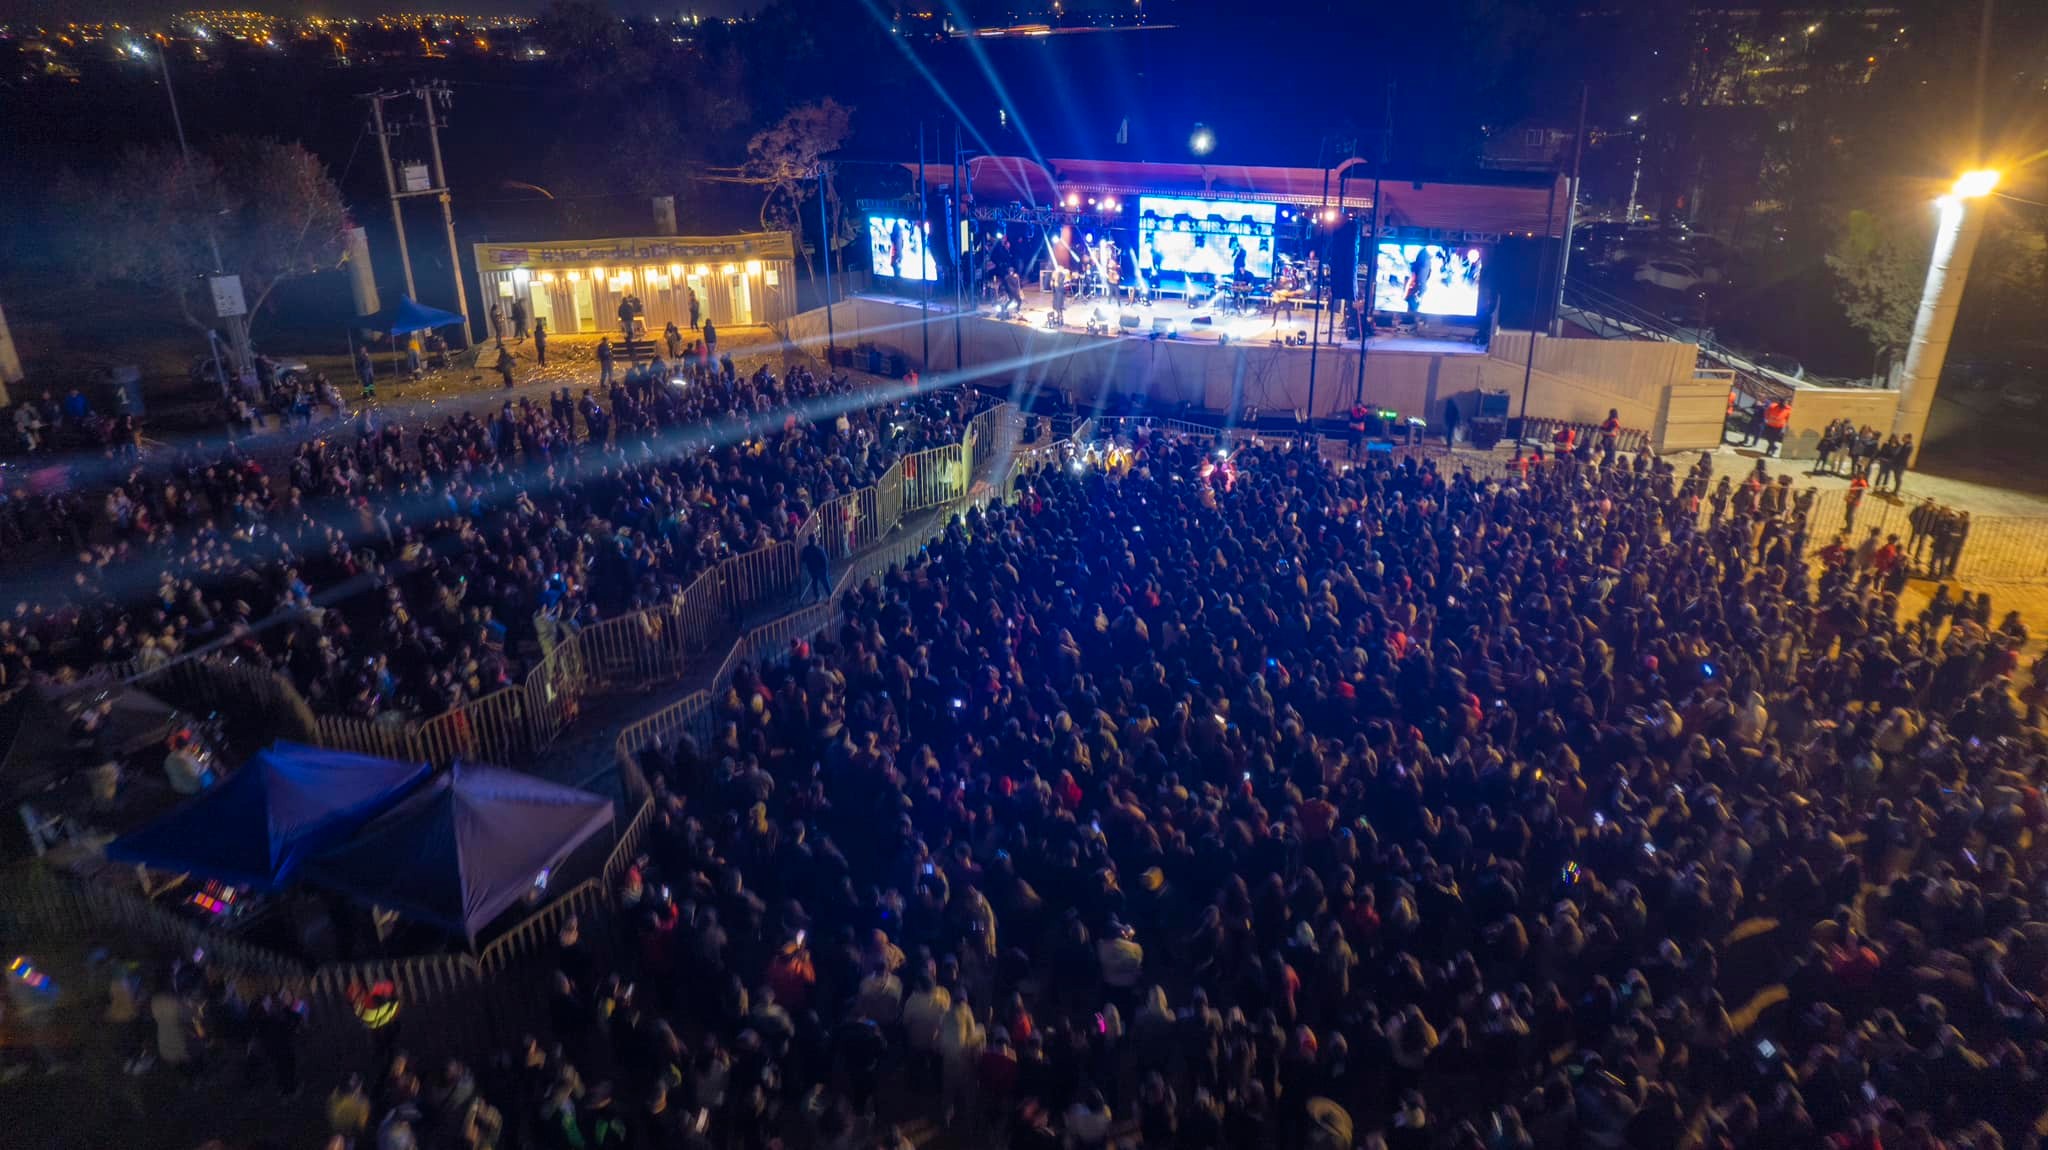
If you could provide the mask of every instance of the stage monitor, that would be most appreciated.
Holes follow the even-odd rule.
[[[928,228],[921,227],[901,217],[869,216],[868,221],[872,273],[876,276],[915,280],[936,281],[939,277],[935,260],[927,248]]]
[[[1469,245],[1450,246],[1382,241],[1377,246],[1374,275],[1373,307],[1378,311],[1456,317],[1475,317],[1479,314],[1485,253],[1481,248]]]
[[[1226,281],[1234,275],[1240,250],[1243,255],[1244,273],[1258,280],[1272,277],[1276,207],[1272,204],[1205,200],[1188,198],[1143,196],[1139,200],[1139,235],[1138,270],[1145,275],[1203,275]]]

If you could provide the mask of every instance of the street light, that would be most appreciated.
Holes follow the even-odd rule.
[[[1637,144],[1630,190],[1625,211],[1625,223],[1633,223],[1635,219],[1643,161],[1644,143],[1643,132],[1639,128],[1634,132]],[[1631,125],[1639,124],[1640,114],[1630,114],[1627,119]]]
[[[1994,191],[2000,182],[2001,174],[1994,170],[1976,170],[1965,173],[1956,180],[1951,195],[1965,199],[1982,198]]]
[[[1984,212],[1973,203],[1990,195],[1999,184],[2000,172],[1986,169],[1963,173],[1954,183],[1950,192],[1934,201],[1940,215],[1931,261],[1901,376],[1901,388],[1892,429],[1894,435],[1913,437],[1914,448],[1906,463],[1912,467],[1924,442],[1927,421],[1938,385],[1974,252],[1982,233]]]

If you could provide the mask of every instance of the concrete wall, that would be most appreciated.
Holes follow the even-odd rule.
[[[1144,334],[1107,339],[1071,329],[1055,331],[970,316],[959,318],[935,310],[930,317],[928,378],[949,377],[955,363],[955,331],[964,339],[963,373],[969,378],[1022,388],[1051,387],[1066,391],[1081,406],[1115,394],[1145,394],[1155,411],[1186,405],[1216,411],[1239,411],[1250,405],[1272,414],[1310,408],[1310,360],[1315,361],[1314,415],[1342,413],[1358,393],[1358,350],[1275,346],[1268,344],[1148,339]],[[1627,427],[1654,428],[1670,387],[1690,387],[1695,350],[1689,345],[1545,339],[1538,339],[1535,369],[1529,373],[1529,415],[1596,423],[1616,408]],[[1524,333],[1498,332],[1490,352],[1439,353],[1382,346],[1366,354],[1363,396],[1367,403],[1439,421],[1446,401],[1456,402],[1466,419],[1476,412],[1481,390],[1507,392],[1510,414],[1520,414],[1528,340]],[[842,348],[870,342],[901,353],[914,368],[925,358],[918,306],[856,297],[832,308],[837,341]],[[785,327],[790,341],[823,358],[827,329],[822,308],[793,317]]]
[[[1802,386],[1794,393],[1791,418],[1780,454],[1785,459],[1815,458],[1821,434],[1828,424],[1839,418],[1847,418],[1857,426],[1870,425],[1885,433],[1889,432],[1899,396],[1897,391],[1857,388],[1823,388]]]

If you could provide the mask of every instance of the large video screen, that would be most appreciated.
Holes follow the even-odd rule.
[[[1484,254],[1481,248],[1469,246],[1451,247],[1383,241],[1377,247],[1374,283],[1374,308],[1379,311],[1457,317],[1476,317],[1479,313]]]
[[[870,216],[868,222],[872,271],[874,275],[915,280],[936,281],[938,277],[936,263],[928,247],[928,230],[900,217]]]
[[[1244,273],[1256,279],[1271,278],[1273,265],[1276,206],[1271,204],[1226,202],[1185,198],[1144,196],[1139,198],[1139,270],[1144,274],[1206,275],[1228,280],[1233,275],[1242,252]]]

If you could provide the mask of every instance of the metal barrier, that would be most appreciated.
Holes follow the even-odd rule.
[[[305,984],[306,968],[296,960],[231,936],[220,935],[182,917],[123,886],[69,878],[33,861],[17,866],[0,885],[0,911],[15,937],[31,933],[90,938],[120,931],[182,952],[204,947],[216,962],[243,973],[275,978],[297,990]]]
[[[736,616],[752,606],[784,597],[797,581],[800,544],[779,542],[725,560],[720,566],[724,572],[726,607]]]
[[[1593,443],[1596,449],[1599,437],[1599,424],[1575,422],[1529,416],[1523,420],[1523,440],[1547,445],[1559,429],[1569,427],[1576,431],[1578,443]],[[1650,433],[1641,429],[1620,428],[1617,438],[1618,451],[1625,454],[1635,454],[1650,444]]]
[[[607,884],[603,879],[592,878],[564,893],[496,939],[481,951],[476,963],[486,973],[501,970],[521,960],[536,955],[556,937],[567,917],[590,915],[608,902]]]
[[[535,619],[547,654],[523,681],[424,722],[405,724],[340,716],[308,716],[309,737],[328,747],[445,765],[457,758],[510,763],[545,750],[578,715],[583,700],[594,694],[675,682],[730,634],[733,621],[754,610],[790,601],[800,586],[800,555],[804,542],[815,535],[833,558],[842,559],[873,549],[911,513],[963,500],[970,494],[973,463],[1014,442],[1022,419],[1006,404],[973,416],[959,442],[901,458],[875,484],[822,504],[790,539],[729,558],[700,576],[671,602],[574,630],[551,619]],[[761,638],[743,636],[733,650],[759,653]],[[720,671],[729,676],[735,655],[727,654]],[[289,684],[269,675],[270,682],[289,690]]]
[[[905,456],[900,461],[903,479],[903,502],[901,513],[907,514],[948,502],[958,497],[963,488],[963,458],[961,445],[955,444]]]

